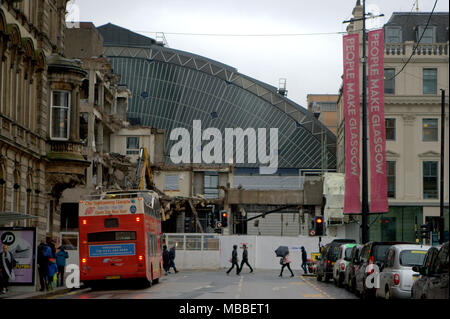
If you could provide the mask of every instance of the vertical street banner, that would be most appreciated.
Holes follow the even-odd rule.
[[[345,186],[344,209],[344,213],[360,213],[361,208],[360,193],[360,106],[359,73],[359,34],[352,34],[343,36],[343,62],[344,67],[343,80],[344,113],[345,121]]]
[[[16,261],[16,265],[13,270],[14,278],[9,281],[11,285],[34,285],[35,271],[35,256],[36,228],[20,228],[2,227],[0,230],[0,251],[3,251],[3,245],[7,245],[9,250]]]
[[[368,108],[370,167],[370,212],[375,213],[388,212],[387,186],[386,153],[385,119],[384,112],[384,30],[381,29],[368,32]]]

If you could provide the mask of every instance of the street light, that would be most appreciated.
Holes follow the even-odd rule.
[[[367,62],[366,51],[366,26],[365,22],[366,18],[365,7],[365,0],[363,0],[363,17],[361,18],[347,20],[342,23],[346,23],[363,20],[363,24],[362,51],[363,76],[362,91],[362,212],[361,210],[362,218],[361,226],[362,228],[362,236],[361,240],[363,244],[367,243],[369,241],[368,222],[368,214],[369,210],[368,203],[368,181],[367,146],[367,98],[366,93],[367,79],[366,60]],[[371,18],[375,18],[384,16],[384,13],[376,16],[372,14],[366,14]]]

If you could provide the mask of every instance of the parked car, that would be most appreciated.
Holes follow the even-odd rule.
[[[440,246],[432,246],[427,252],[422,265],[416,269],[419,274],[419,278],[414,281],[411,291],[412,295],[411,298],[416,299],[421,299],[424,294],[423,293],[423,289],[425,284],[427,280],[426,275],[424,275],[420,274],[420,268],[424,268],[422,272],[426,273],[427,269],[431,269],[431,267],[432,263],[436,260],[436,256],[437,256],[439,252]]]
[[[432,246],[418,245],[412,245],[404,244],[402,245],[394,245],[389,248],[386,254],[386,258],[381,267],[381,271],[379,279],[379,288],[376,289],[376,295],[377,297],[389,299],[394,298],[411,299],[411,289],[414,282],[419,276],[419,272],[413,271],[413,266],[421,266],[423,263],[428,250]]]
[[[321,250],[321,254],[317,266],[317,280],[322,282],[322,278],[326,282],[333,277],[333,267],[338,257],[340,245],[347,243],[356,243],[356,241],[351,239],[335,239],[330,243],[323,246]]]
[[[355,244],[344,244],[339,247],[339,253],[338,258],[333,267],[333,277],[335,285],[339,287],[342,287],[344,280],[345,272],[346,268],[348,265],[350,260],[353,247],[357,245]]]
[[[408,244],[405,242],[368,242],[363,246],[361,251],[359,260],[357,264],[357,268],[355,271],[355,278],[354,283],[355,293],[359,295],[363,298],[374,297],[376,289],[367,287],[365,283],[367,277],[373,270],[369,270],[368,266],[371,264],[376,264],[379,268],[385,260],[386,253],[389,248],[393,245],[398,244]]]
[[[423,282],[422,289],[413,293],[413,297],[416,298],[420,296],[420,299],[449,299],[449,242],[445,242],[439,250],[438,254],[433,256],[429,265],[425,264],[421,266],[415,266],[414,270],[420,272]],[[414,290],[417,290],[416,286]]]
[[[345,272],[343,285],[350,291],[354,291],[355,283],[355,271],[357,267],[357,263],[359,262],[360,253],[362,249],[363,245],[357,244],[352,249],[350,260],[346,268]]]

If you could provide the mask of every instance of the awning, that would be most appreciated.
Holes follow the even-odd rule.
[[[0,225],[7,224],[15,221],[29,219],[37,218],[37,216],[35,216],[29,215],[25,213],[15,212],[0,212]]]

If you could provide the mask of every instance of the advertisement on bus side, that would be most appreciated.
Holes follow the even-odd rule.
[[[113,199],[103,200],[81,201],[79,207],[79,216],[82,217],[94,216],[111,215],[139,214],[144,214],[143,200],[141,198],[131,199]]]

